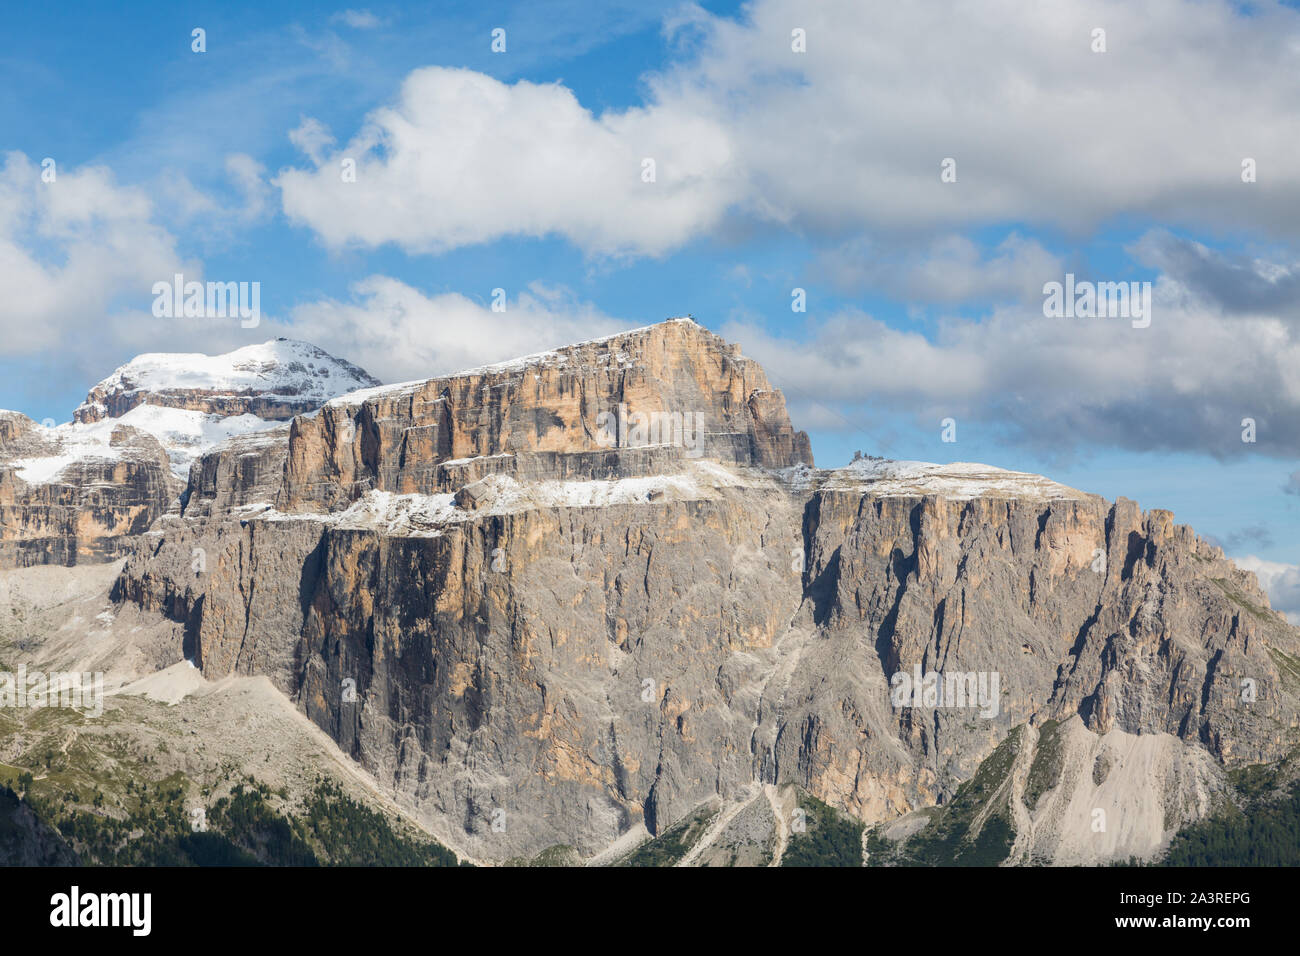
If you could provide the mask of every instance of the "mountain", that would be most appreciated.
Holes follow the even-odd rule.
[[[152,434],[111,419],[94,425],[46,428],[15,412],[0,412],[0,568],[113,560],[128,552],[179,492],[180,483],[172,472],[166,449]]]
[[[351,391],[381,384],[365,371],[306,342],[281,338],[214,356],[195,353],[150,353],[139,355],[93,387],[84,402],[74,411],[74,421],[88,424],[108,418],[122,418],[141,405],[200,412],[224,418],[251,415],[261,419],[277,421],[315,410],[328,400]]]
[[[369,374],[306,343],[280,339],[216,356],[159,353],[138,356],[94,387],[69,423],[47,428],[16,412],[0,412],[0,567],[114,559],[129,550],[132,541],[175,503],[188,478],[190,465],[197,456],[228,438],[272,429],[280,422],[317,409],[334,396],[379,384]]]
[[[1255,578],[1170,515],[991,466],[867,460],[836,470],[815,469],[806,435],[791,426],[781,394],[740,350],[687,319],[451,376],[354,392],[268,432],[228,439],[197,458],[179,509],[158,519],[112,585],[114,615],[172,623],[151,651],[161,666],[192,661],[208,682],[266,679],[415,821],[468,858],[717,863],[817,859],[810,847],[833,847],[835,859],[1074,863],[1157,856],[1178,830],[1231,804],[1235,772],[1284,759],[1300,742],[1300,634],[1271,609]],[[914,674],[919,696],[899,699]]]
[[[821,470],[761,367],[692,320],[673,321],[445,377],[383,387],[298,343],[202,363],[151,357],[94,389],[80,421],[49,430],[16,413],[0,413],[0,571],[0,667],[103,673],[107,698],[95,719],[65,708],[0,708],[0,857],[109,863],[336,862],[738,865],[1066,864],[1160,858],[1173,843],[1181,860],[1241,846],[1239,819],[1262,832],[1289,832],[1285,805],[1267,802],[1295,785],[1300,725],[1300,633],[1271,609],[1255,578],[1169,514],[987,465],[865,459]],[[174,413],[204,425],[186,446],[156,424]],[[212,832],[191,832],[193,814],[208,814]]]

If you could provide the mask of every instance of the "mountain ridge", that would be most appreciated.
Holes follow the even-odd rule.
[[[263,673],[405,807],[432,825],[457,827],[457,845],[480,860],[532,857],[560,844],[597,856],[638,826],[661,836],[711,802],[751,801],[754,786],[794,787],[870,825],[950,801],[1016,727],[1077,716],[1086,734],[1159,744],[1147,758],[1114,760],[1110,778],[1077,793],[1121,815],[1148,778],[1164,814],[1145,809],[1112,840],[1062,839],[1088,822],[1070,802],[1034,838],[1026,813],[1004,813],[1020,859],[1089,862],[1158,852],[1175,830],[1211,811],[1229,767],[1280,759],[1297,741],[1296,690],[1271,654],[1295,655],[1298,634],[1271,611],[1256,581],[1165,511],[1082,493],[1042,478],[979,465],[866,460],[838,470],[815,469],[790,424],[779,392],[731,345],[689,323],[671,322],[560,353],[336,400],[253,450],[237,439],[196,464],[184,512],[162,520],[116,582],[114,599],[185,623],[188,653],[208,679]],[[963,709],[891,706],[891,679],[915,670],[1001,677],[991,718]],[[701,412],[709,423],[695,459],[681,443],[602,442],[596,417],[617,409]],[[207,558],[202,575],[189,570],[193,553]],[[497,811],[515,823],[494,828]]]
[[[397,386],[371,387],[253,433],[231,436],[196,456],[177,503],[130,532],[106,600],[113,621],[151,634],[139,677],[192,663],[207,686],[256,679],[270,686],[414,821],[466,857],[485,862],[542,859],[614,860],[644,838],[686,847],[679,861],[779,860],[796,839],[792,813],[844,814],[865,848],[926,859],[959,838],[1016,862],[1090,863],[1157,855],[1176,831],[1214,812],[1236,768],[1282,760],[1300,741],[1300,634],[1272,611],[1256,579],[1167,512],[1088,494],[1041,477],[973,463],[934,464],[870,458],[821,470],[760,366],[696,323],[676,320],[510,362]],[[944,694],[969,676],[972,699],[896,702],[899,675],[935,675]],[[1093,810],[1114,824],[1095,837]],[[666,843],[632,853],[659,860]]]
[[[281,420],[315,409],[341,390],[373,386],[377,381],[362,370],[307,343],[280,338],[215,356],[185,353],[145,353],[129,361],[93,387],[69,423],[45,427],[18,412],[0,412],[0,566],[115,559],[131,548],[131,541],[178,501],[194,460],[227,438],[274,428]]]

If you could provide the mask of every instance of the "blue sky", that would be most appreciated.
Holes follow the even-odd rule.
[[[307,3],[17,6],[9,11],[0,56],[0,246],[0,406],[63,422],[95,381],[141,350],[219,351],[282,333],[309,339],[390,381],[429,375],[688,313],[764,362],[826,467],[862,452],[935,461],[972,460],[1044,473],[1085,490],[1168,509],[1238,555],[1300,564],[1298,495],[1285,492],[1300,451],[1300,284],[1293,254],[1300,202],[1296,116],[1300,16],[1284,4],[1172,3],[1061,2],[1050,20],[1028,0],[873,9],[839,0],[759,3],[505,3],[328,7]],[[262,282],[262,326],[153,318],[151,284],[177,270],[196,278]],[[1120,319],[1061,320],[1042,315],[1042,285],[1071,273],[1098,281],[1150,281],[1156,291],[1149,330]],[[358,183],[341,184],[336,170],[343,158],[357,161]],[[1244,417],[1257,419],[1257,442],[1239,440]],[[656,182],[639,179],[643,157],[657,159]],[[507,312],[489,310],[493,288],[506,289]],[[957,442],[940,441],[943,418],[957,420]],[[941,182],[944,158],[957,159],[957,182]],[[57,182],[40,182],[44,158],[56,160]],[[1243,158],[1257,161],[1258,181],[1242,182]],[[206,52],[191,51],[193,28],[206,30]],[[506,29],[506,52],[490,49],[495,28]],[[793,289],[805,290],[807,311],[791,311]]]

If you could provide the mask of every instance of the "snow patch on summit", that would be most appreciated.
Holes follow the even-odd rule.
[[[190,466],[196,458],[226,439],[276,428],[283,423],[266,420],[251,414],[223,417],[194,410],[184,410],[146,404],[139,406],[117,419],[109,419],[105,422],[127,424],[152,434],[162,444],[168,455],[173,474],[186,481]],[[73,425],[64,427],[93,427]]]
[[[200,353],[148,353],[137,356],[95,386],[90,395],[180,392],[192,391],[210,395],[258,395],[320,405],[334,397],[357,389],[377,386],[379,382],[363,370],[308,343],[286,339],[278,339],[213,356]],[[78,412],[100,403],[89,397]]]
[[[283,423],[249,412],[229,413],[248,404],[219,402],[223,399],[254,398],[280,402],[280,409],[316,410],[337,395],[379,384],[363,370],[306,342],[278,339],[213,356],[199,353],[148,353],[137,356],[96,385],[74,415],[73,422],[35,431],[36,448],[24,449],[25,456],[13,462],[17,477],[30,484],[56,483],[69,466],[81,460],[118,461],[128,452],[110,441],[117,426],[131,426],[154,437],[167,452],[171,473],[184,482],[194,460],[225,440],[273,430]],[[120,410],[125,403],[133,406],[115,416],[108,413],[110,403]]]
[[[830,472],[824,488],[835,489],[866,486],[862,489],[872,494],[895,496],[932,494],[955,500],[967,500],[977,497],[1014,497],[1080,499],[1090,497],[1084,493],[1039,475],[1013,471],[979,463],[959,462],[944,464],[916,461],[867,458]]]

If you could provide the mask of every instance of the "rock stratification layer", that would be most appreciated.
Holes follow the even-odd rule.
[[[140,355],[95,387],[69,424],[40,426],[18,413],[0,411],[0,568],[49,563],[71,565],[79,562],[112,560],[129,551],[137,537],[174,504],[186,484],[192,459],[229,437],[246,436],[253,443],[258,433],[278,427],[278,420],[318,409],[330,397],[378,383],[363,371],[305,343],[280,339],[217,356],[161,354]]]
[[[316,417],[295,419],[290,436],[286,482],[278,504],[283,511],[332,510],[371,490],[428,494],[452,489],[490,473],[505,473],[523,480],[608,477],[671,471],[695,457],[774,469],[813,461],[807,435],[792,430],[781,394],[773,390],[760,366],[691,320],[681,319],[511,362],[421,382],[357,392],[331,402]]]
[[[152,435],[129,426],[106,423],[78,442],[67,442],[58,431],[40,425],[17,413],[0,411],[0,569],[41,564],[72,564],[113,560],[127,553],[174,499],[181,485],[171,473],[167,452]]]
[[[1081,859],[1152,852],[1180,824],[1209,812],[1226,768],[1276,759],[1297,745],[1296,631],[1270,610],[1254,579],[1164,511],[1143,512],[1036,477],[983,466],[869,461],[820,472],[759,367],[692,322],[675,321],[501,366],[353,395],[254,443],[240,438],[215,449],[193,467],[183,513],[163,517],[120,575],[114,595],[184,622],[184,652],[210,677],[263,673],[410,810],[455,830],[465,850],[486,860],[530,856],[558,844],[592,855],[641,823],[656,834],[707,802],[752,794],[755,783],[792,784],[870,823],[946,801],[1016,729],[1056,721],[1106,738],[1105,748],[1070,739],[1071,753],[1109,754],[1108,800],[1146,788],[1142,831],[1121,830],[1103,842],[1071,837]],[[634,413],[703,422],[700,440],[635,432]],[[899,675],[939,675],[939,694],[898,702]],[[1052,859],[1022,807],[1017,852],[1021,859]],[[1060,843],[1075,824],[1061,796],[1039,836]],[[1144,779],[1156,756],[1166,773]]]

